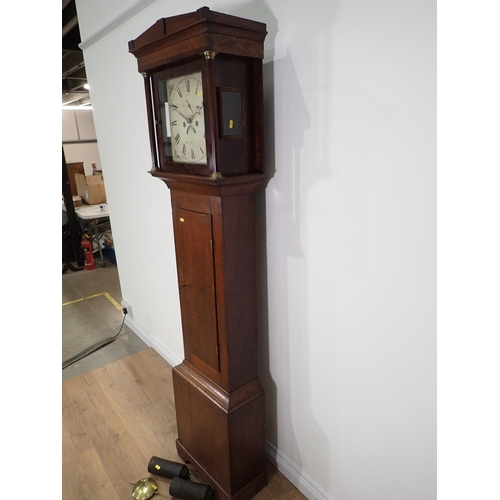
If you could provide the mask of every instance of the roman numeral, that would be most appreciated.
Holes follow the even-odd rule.
[[[183,144],[182,153],[185,157],[186,154],[186,146],[187,145]]]
[[[174,139],[177,145],[178,143],[179,145],[180,139],[180,134],[178,133],[175,137]]]
[[[176,88],[178,89],[176,89],[179,96],[180,97],[182,98],[183,95],[179,87]]]
[[[186,80],[186,89],[187,93],[190,93],[190,80]]]
[[[171,122],[171,124],[172,126],[176,126],[177,124],[177,120],[175,120]]]

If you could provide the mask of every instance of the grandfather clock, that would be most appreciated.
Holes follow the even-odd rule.
[[[264,393],[257,376],[255,208],[255,193],[263,180],[262,127],[263,90],[262,73],[263,45],[266,34],[265,24],[212,11],[204,6],[192,13],[161,19],[129,44],[129,51],[137,58],[139,71],[144,76],[149,125],[152,165],[150,173],[166,183],[171,192],[172,210],[185,359],[173,369],[173,378],[178,432],[177,449],[180,456],[195,466],[203,478],[214,488],[221,499],[250,499],[267,483],[264,449]]]

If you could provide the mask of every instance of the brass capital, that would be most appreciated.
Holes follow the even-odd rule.
[[[218,53],[219,52],[211,51],[205,51],[200,54],[201,55],[203,55],[207,60],[210,59],[215,59],[215,58]]]

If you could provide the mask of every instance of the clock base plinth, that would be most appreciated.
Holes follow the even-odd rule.
[[[185,361],[173,369],[173,378],[178,434],[176,445],[179,456],[194,466],[202,477],[217,493],[221,500],[250,500],[267,484],[267,478],[264,445],[264,393],[257,378],[229,394]]]
[[[217,492],[218,497],[222,500],[249,500],[258,494],[267,484],[267,471],[265,470],[239,491],[232,495],[224,490],[217,483],[210,474],[209,472],[204,469],[202,465],[198,463],[194,457],[183,447],[178,439],[176,442],[177,452],[180,457],[186,462],[194,465],[202,478]]]

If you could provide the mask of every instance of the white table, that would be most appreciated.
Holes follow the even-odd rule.
[[[100,211],[100,204],[94,205],[84,205],[76,207],[75,208],[76,215],[80,218],[85,220],[104,219],[109,218],[109,213],[106,211]],[[63,208],[65,209],[65,205]]]
[[[82,225],[88,226],[91,242],[97,246],[102,262],[103,268],[105,264],[105,260],[102,250],[101,240],[105,232],[111,229],[109,218],[109,213],[106,211],[100,211],[100,204],[92,205],[87,205],[85,204],[81,206],[75,207],[76,216],[82,221]],[[64,211],[67,211],[64,202],[63,202],[62,206]]]

